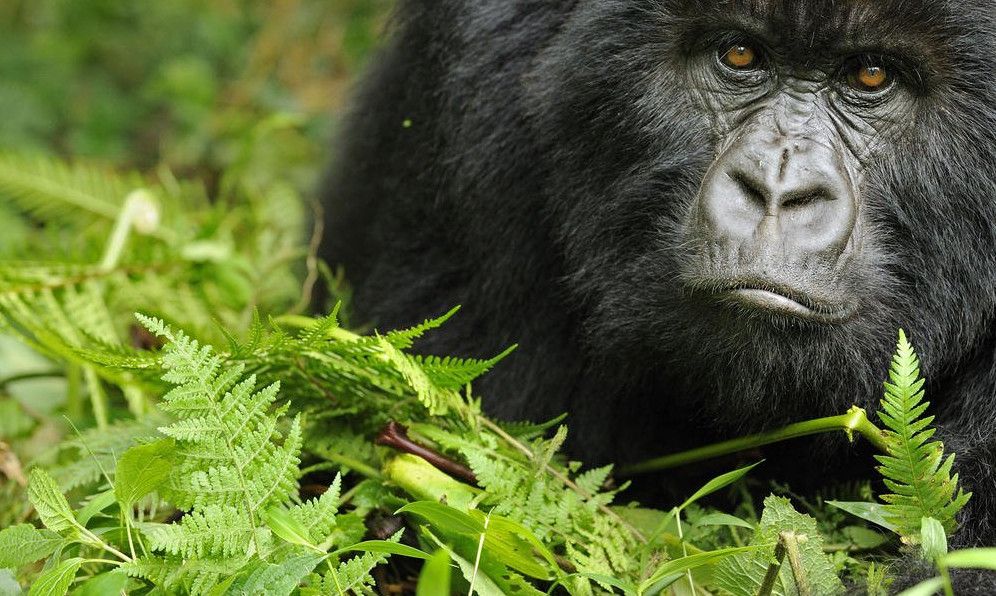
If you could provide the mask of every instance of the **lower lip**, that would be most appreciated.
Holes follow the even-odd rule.
[[[818,313],[798,302],[780,294],[760,289],[747,288],[730,291],[729,295],[740,302],[746,303],[752,306],[784,313],[810,319],[817,318],[825,318]]]

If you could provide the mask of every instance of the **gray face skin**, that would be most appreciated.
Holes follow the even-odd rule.
[[[688,237],[697,239],[701,268],[693,274],[692,285],[711,292],[721,300],[750,310],[807,321],[831,323],[847,320],[858,306],[848,290],[848,273],[861,267],[864,228],[862,186],[867,165],[895,140],[913,116],[914,95],[903,82],[901,61],[880,55],[836,51],[815,63],[794,64],[790,56],[782,56],[759,41],[735,32],[692,59],[689,82],[710,118],[717,143],[717,153],[703,180],[689,223]]]

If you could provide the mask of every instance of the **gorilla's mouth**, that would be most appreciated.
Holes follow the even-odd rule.
[[[777,315],[784,315],[808,321],[826,323],[837,323],[846,320],[852,313],[849,309],[823,301],[806,292],[779,284],[740,281],[726,284],[722,287],[716,289],[716,293],[721,300],[755,311],[759,311]]]

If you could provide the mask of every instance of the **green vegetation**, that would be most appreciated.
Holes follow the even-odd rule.
[[[245,2],[194,0],[142,5],[117,1],[17,1],[0,4],[0,103],[9,117],[0,122],[0,537],[0,593],[63,594],[369,594],[377,588],[420,594],[837,594],[847,582],[881,595],[889,584],[889,556],[921,556],[939,570],[921,593],[950,589],[950,569],[996,566],[993,549],[946,552],[957,513],[969,499],[932,431],[914,348],[901,334],[879,415],[881,430],[860,409],[705,451],[708,455],[814,432],[854,432],[882,449],[878,468],[889,493],[875,497],[868,481],[827,495],[796,495],[786,486],[760,484],[753,465],[716,477],[680,504],[652,509],[630,501],[609,467],[590,469],[560,453],[571,419],[532,424],[493,421],[483,414],[472,384],[509,352],[482,361],[416,355],[414,342],[459,314],[457,309],[410,329],[367,333],[349,324],[347,285],[315,258],[309,193],[322,166],[325,143],[347,74],[357,67],[383,19],[383,5],[372,0]],[[310,291],[321,283],[337,299],[328,316],[311,317]],[[704,456],[698,449],[667,460],[688,465]]]

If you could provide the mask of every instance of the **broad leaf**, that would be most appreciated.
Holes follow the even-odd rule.
[[[674,576],[675,580],[679,578],[687,571],[705,565],[713,564],[732,556],[757,552],[768,547],[768,545],[753,545],[742,547],[733,547],[691,555],[668,561],[660,566],[644,581],[640,584],[638,592],[641,594],[667,578]],[[657,586],[662,588],[667,586]]]
[[[114,489],[117,500],[125,510],[130,509],[139,499],[156,490],[168,479],[172,469],[176,443],[171,439],[164,439],[149,444],[132,447],[122,455],[117,464],[114,482]]]
[[[39,529],[27,524],[20,524],[0,531],[0,568],[10,568],[15,569],[27,564],[32,563],[51,554],[61,545],[65,542],[61,536],[47,529]]]
[[[306,527],[286,510],[275,507],[270,509],[265,513],[264,518],[266,524],[277,536],[290,543],[306,546],[312,546],[314,543]]]
[[[882,527],[893,532],[897,532],[896,526],[888,521],[885,516],[885,505],[880,503],[870,502],[827,501],[827,504],[831,505],[853,515]]]
[[[84,561],[82,558],[70,558],[46,571],[35,580],[30,589],[29,596],[64,596]]]
[[[448,553],[442,549],[438,549],[424,564],[420,573],[416,589],[416,596],[436,596],[447,595],[451,593],[451,561]]]
[[[40,519],[48,529],[63,534],[70,530],[75,529],[76,522],[70,505],[54,480],[49,474],[40,468],[35,468],[31,473],[29,483],[28,496]]]
[[[484,525],[469,515],[452,507],[440,503],[428,501],[420,501],[403,506],[396,513],[409,513],[420,517],[429,523],[438,530],[444,533],[454,533],[470,535],[479,535],[485,531]]]

